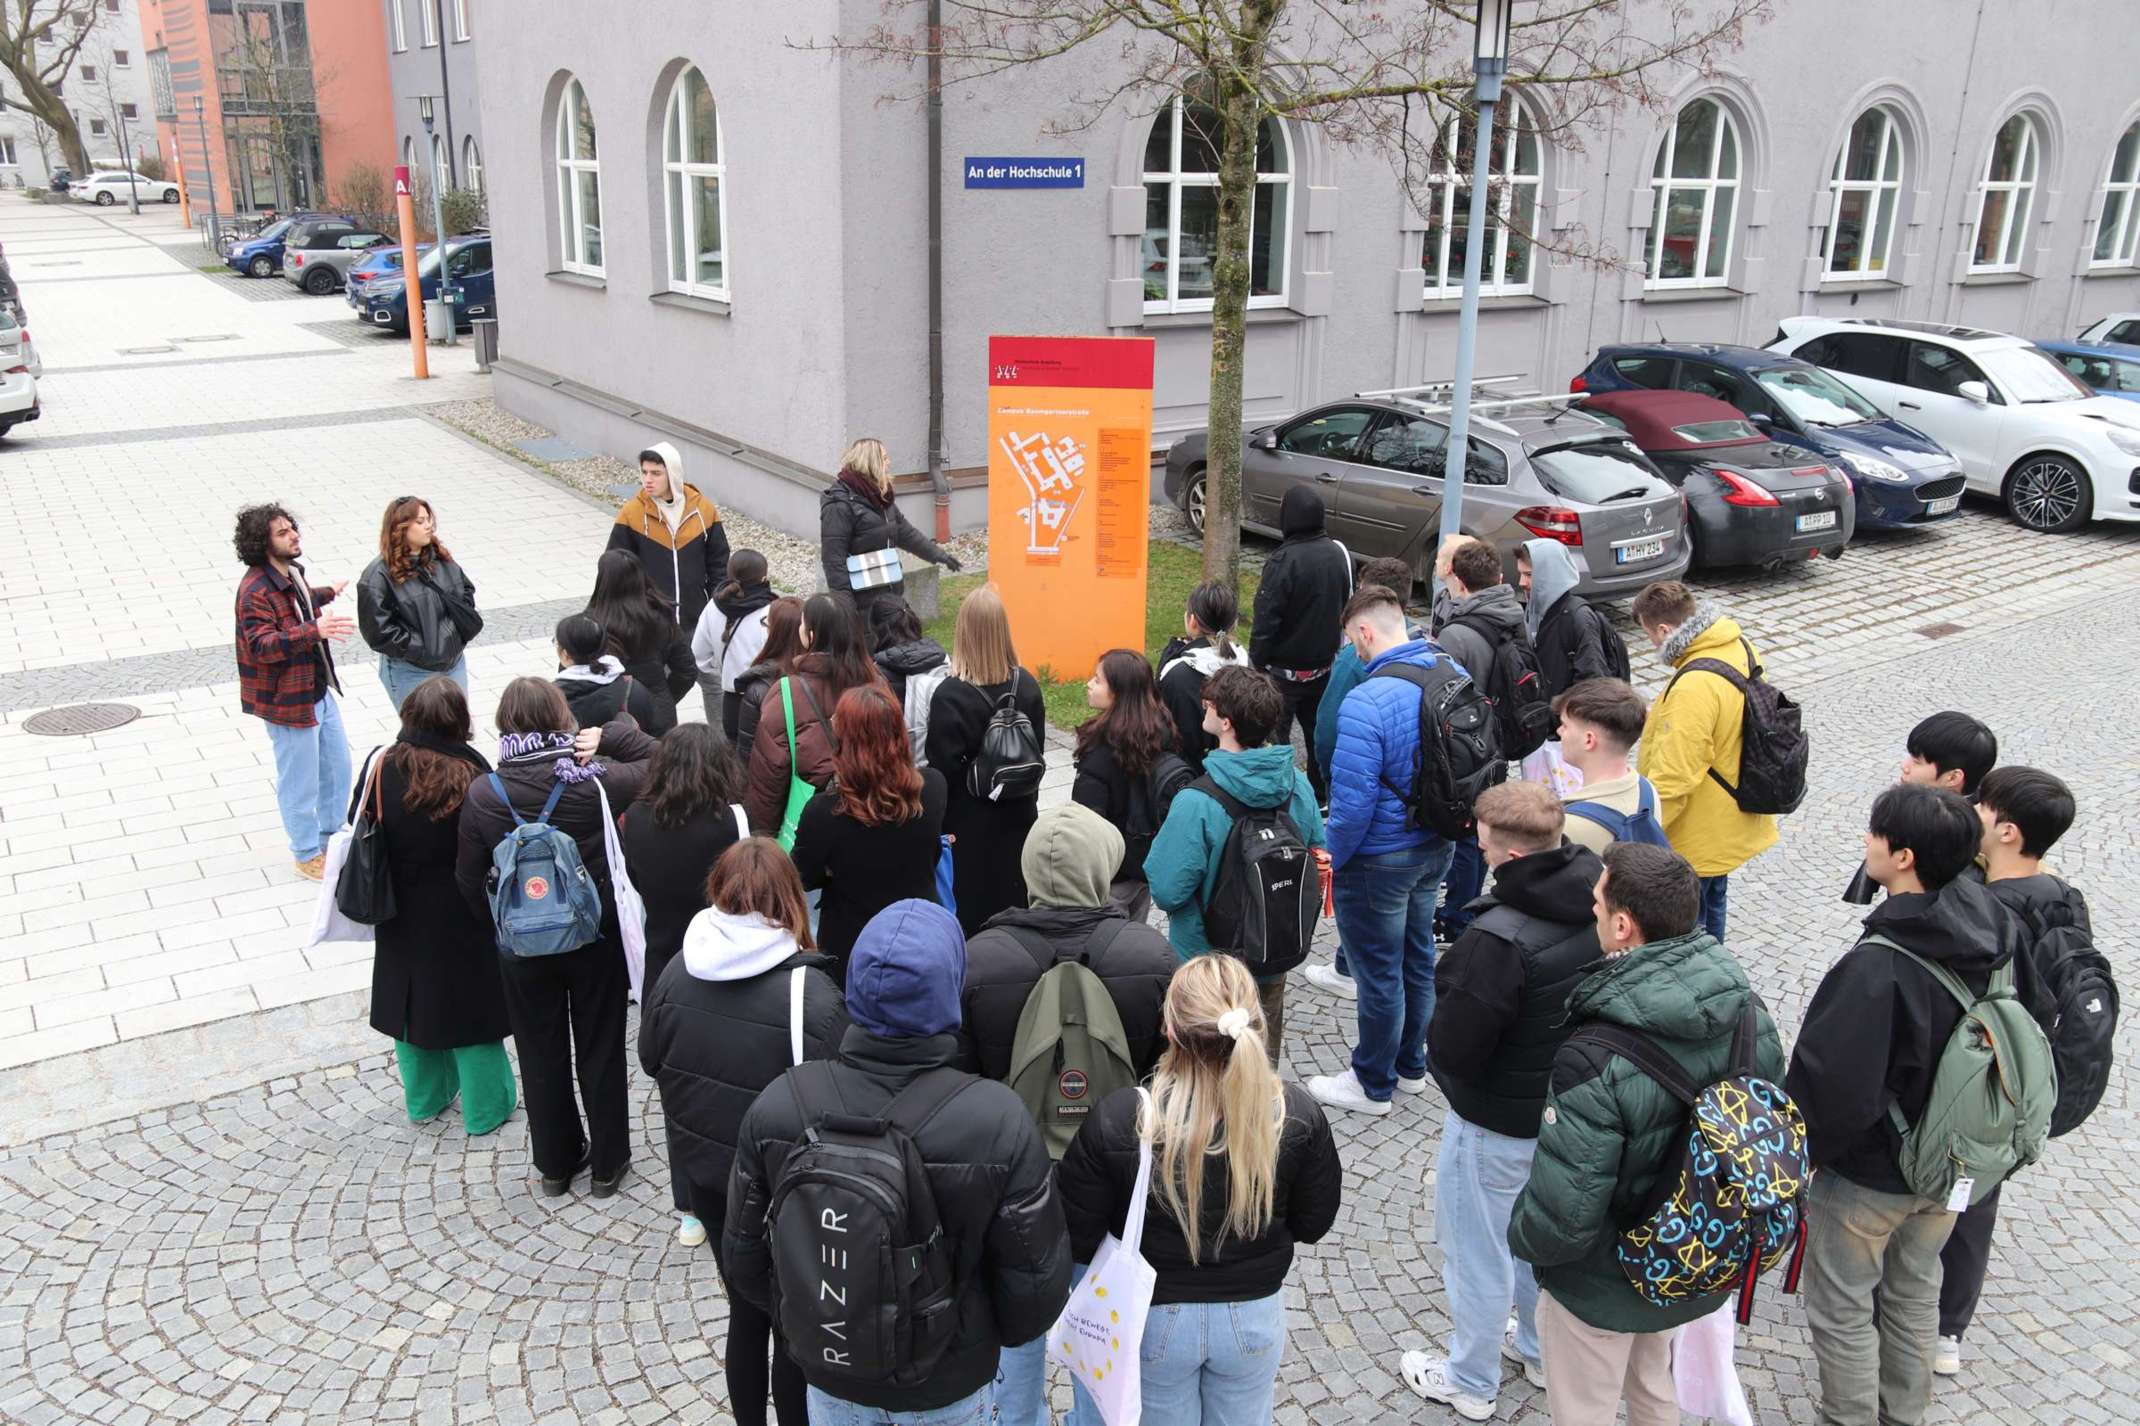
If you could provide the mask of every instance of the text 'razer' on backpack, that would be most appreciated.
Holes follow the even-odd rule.
[[[1087,945],[1073,952],[1060,952],[1035,934],[1016,926],[1005,927],[1044,970],[1026,999],[1015,1030],[1007,1082],[1033,1117],[1051,1158],[1059,1161],[1094,1106],[1117,1089],[1134,1087],[1138,1080],[1118,1010],[1092,964],[1132,923],[1125,918],[1101,921]]]
[[[1474,681],[1450,659],[1441,656],[1430,666],[1399,662],[1383,666],[1369,675],[1409,682],[1420,690],[1418,734],[1411,787],[1406,788],[1384,779],[1381,783],[1407,807],[1409,823],[1447,840],[1462,840],[1474,831],[1473,807],[1479,794],[1506,779],[1508,769],[1493,708]]]
[[[515,824],[493,848],[488,894],[499,952],[518,959],[570,952],[592,943],[600,935],[602,904],[599,890],[585,867],[573,837],[548,822],[568,784],[556,782],[535,821],[524,819],[512,805],[505,783],[494,771],[487,777]]]
[[[1286,805],[1253,809],[1225,792],[1208,775],[1193,782],[1189,789],[1207,794],[1225,810],[1232,824],[1221,850],[1210,898],[1201,910],[1209,945],[1242,959],[1257,978],[1269,978],[1290,970],[1305,960],[1322,907],[1320,872]]]
[[[1733,798],[1740,810],[1751,814],[1789,814],[1804,801],[1810,748],[1799,705],[1767,681],[1747,639],[1741,637],[1749,672],[1744,674],[1722,660],[1704,657],[1691,660],[1676,672],[1658,701],[1668,697],[1681,678],[1694,671],[1705,671],[1728,680],[1741,695],[1744,703],[1741,762],[1738,786],[1731,785],[1712,766],[1708,775]]]
[[[1009,689],[995,701],[991,715],[984,729],[979,752],[968,768],[967,789],[972,796],[990,801],[1037,797],[1045,767],[1041,736],[1030,719],[1017,708],[1020,669],[1013,668]]]

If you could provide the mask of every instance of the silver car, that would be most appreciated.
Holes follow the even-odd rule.
[[[1580,593],[1610,597],[1631,593],[1649,582],[1681,576],[1691,560],[1683,499],[1622,431],[1563,405],[1496,402],[1471,417],[1461,529],[1496,546],[1513,581],[1515,549],[1527,540],[1546,537],[1569,546],[1582,573]],[[1429,579],[1438,533],[1449,428],[1440,408],[1395,398],[1365,396],[1317,407],[1289,420],[1249,429],[1243,459],[1243,526],[1276,537],[1281,499],[1294,484],[1313,483],[1326,500],[1329,532],[1357,558],[1396,557],[1411,563],[1420,582]],[[1205,507],[1205,433],[1180,437],[1168,451],[1164,489],[1201,534]]]
[[[372,249],[392,241],[384,234],[340,218],[298,220],[286,236],[282,276],[308,293],[324,296],[344,286],[349,268]]]

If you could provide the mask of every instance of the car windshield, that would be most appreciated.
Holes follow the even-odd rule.
[[[1658,495],[1667,489],[1649,462],[1632,444],[1616,441],[1595,441],[1533,453],[1530,463],[1547,489],[1560,498],[1587,504],[1603,504]]]
[[[284,219],[273,224],[257,235],[257,239],[262,240],[284,237],[292,226],[294,220]]]
[[[2023,404],[2062,402],[2092,396],[2093,392],[2047,354],[2033,346],[1980,350],[1970,354],[2000,388]]]
[[[1765,392],[1797,420],[1805,424],[1828,427],[1852,425],[1880,419],[1878,410],[1846,385],[1817,367],[1772,368],[1756,372],[1755,379]]]

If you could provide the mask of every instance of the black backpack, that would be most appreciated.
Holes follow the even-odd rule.
[[[1163,827],[1176,795],[1195,780],[1196,775],[1184,759],[1174,752],[1162,752],[1144,776],[1130,782],[1130,805],[1124,814],[1121,828],[1125,840],[1124,871],[1135,869],[1139,874],[1159,830]]]
[[[803,1134],[784,1160],[766,1214],[773,1273],[772,1315],[808,1382],[841,1397],[857,1386],[914,1386],[926,1381],[956,1336],[958,1318],[951,1257],[925,1166],[912,1136],[974,1078],[947,1068],[923,1072],[874,1117],[847,1114],[832,1064],[813,1060],[785,1072],[802,1117]]]
[[[1283,974],[1305,961],[1322,905],[1320,877],[1310,852],[1284,805],[1252,809],[1228,794],[1207,775],[1189,784],[1219,803],[1233,823],[1221,851],[1211,896],[1202,909],[1206,936],[1212,947],[1237,956],[1260,979]]]
[[[1604,612],[1586,603],[1584,607],[1594,625],[1603,657],[1611,676],[1624,681],[1631,681],[1632,666],[1628,648],[1622,636]]]
[[[2040,928],[2021,918],[2034,940],[2027,954],[2044,1003],[2029,1007],[2035,1013],[2051,1012],[2044,1025],[2056,1069],[2057,1093],[2048,1133],[2059,1137],[2082,1124],[2104,1097],[2112,1064],[2119,998],[2109,961],[2093,944],[2090,930],[2062,906],[2050,910],[2052,923]]]
[[[1747,639],[1740,637],[1750,673],[1745,674],[1716,658],[1693,659],[1677,671],[1659,701],[1687,674],[1700,669],[1724,678],[1744,697],[1740,783],[1735,789],[1712,767],[1707,775],[1731,795],[1739,809],[1750,814],[1789,814],[1804,801],[1810,748],[1799,705],[1767,681]]]
[[[1484,691],[1491,704],[1499,730],[1502,757],[1507,760],[1522,760],[1554,736],[1558,721],[1539,670],[1536,652],[1527,630],[1520,629],[1498,641],[1492,627],[1466,618],[1451,621],[1473,631],[1492,646],[1493,656]]]
[[[1492,705],[1466,673],[1444,655],[1430,667],[1408,663],[1389,664],[1369,675],[1403,680],[1420,689],[1419,727],[1411,787],[1407,790],[1384,779],[1382,784],[1406,805],[1411,825],[1448,840],[1461,840],[1473,833],[1473,807],[1480,793],[1506,779],[1508,763],[1501,750],[1500,731]]]
[[[1020,670],[1014,667],[1008,690],[997,700],[983,733],[980,750],[968,769],[967,790],[972,796],[992,802],[1037,797],[1045,768],[1041,736],[1031,721],[1017,707]]]

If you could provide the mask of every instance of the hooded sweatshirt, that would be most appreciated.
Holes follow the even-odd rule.
[[[659,705],[645,685],[626,678],[619,658],[604,653],[593,666],[573,665],[560,669],[555,678],[579,727],[601,727],[622,712],[628,712],[643,729],[660,722]]]
[[[1324,500],[1311,486],[1295,485],[1286,490],[1280,508],[1281,545],[1267,560],[1255,600],[1249,645],[1255,667],[1302,673],[1328,671],[1340,642],[1341,615],[1354,583],[1348,551],[1326,533]]]
[[[1192,641],[1178,636],[1163,647],[1159,658],[1157,687],[1160,699],[1175,722],[1179,752],[1193,771],[1202,772],[1205,757],[1217,747],[1216,737],[1203,731],[1202,687],[1209,676],[1227,665],[1250,666],[1250,651],[1228,638],[1223,653],[1208,635]]]
[[[1169,938],[1178,957],[1186,959],[1212,950],[1205,932],[1202,909],[1215,889],[1218,866],[1233,820],[1221,803],[1193,785],[1177,793],[1144,865],[1155,903],[1169,914]],[[1213,751],[1205,761],[1203,775],[1243,805],[1252,808],[1285,807],[1303,842],[1311,848],[1325,845],[1324,826],[1315,795],[1303,772],[1296,767],[1291,747],[1272,745],[1237,752]]]
[[[767,610],[777,596],[769,583],[760,582],[726,599],[716,596],[699,615],[691,640],[693,657],[702,675],[718,675],[723,692],[736,692],[738,680],[756,660],[767,639]]]
[[[1723,676],[1698,670],[1676,678],[1650,705],[1638,753],[1637,769],[1656,788],[1658,817],[1673,847],[1703,878],[1728,874],[1778,841],[1776,817],[1743,812],[1719,779],[1737,786],[1743,749],[1744,697]],[[1696,658],[1714,658],[1746,673],[1749,648],[1737,623],[1705,600],[1660,650],[1660,658],[1677,670]]]
[[[1532,569],[1532,586],[1525,619],[1539,665],[1541,680],[1548,698],[1556,698],[1575,683],[1588,678],[1616,676],[1605,654],[1598,626],[1603,617],[1575,590],[1582,576],[1568,547],[1554,540],[1536,539],[1525,542]]]
[[[684,482],[681,454],[673,444],[662,442],[647,448],[660,457],[667,469],[669,497],[656,501],[641,488],[620,508],[606,548],[628,550],[638,560],[652,585],[671,602],[676,624],[693,631],[714,590],[726,580],[729,549],[718,511],[696,488]]]
[[[1514,588],[1503,582],[1450,602],[1447,619],[1436,640],[1481,689],[1489,688],[1495,650],[1513,639],[1528,639],[1524,608]]]

